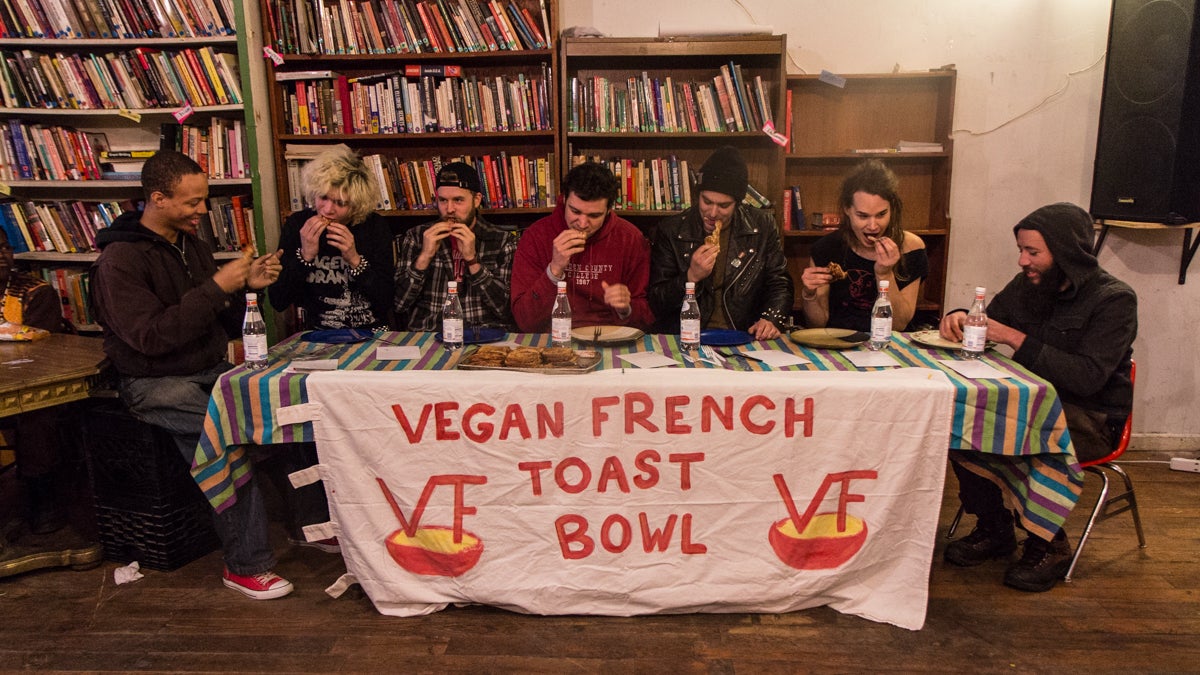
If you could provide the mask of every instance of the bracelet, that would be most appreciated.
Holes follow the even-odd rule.
[[[348,274],[352,279],[357,277],[367,270],[369,263],[366,257],[360,255],[360,263],[348,270]]]
[[[316,268],[315,259],[311,261],[305,259],[302,254],[302,250],[299,246],[296,250],[296,256],[304,266],[311,268]]]
[[[817,292],[813,291],[811,295],[803,290],[801,296],[802,300],[809,301],[815,300],[817,296]]]
[[[476,258],[472,258],[463,260],[464,264],[468,267],[472,265],[479,264],[479,260]]]

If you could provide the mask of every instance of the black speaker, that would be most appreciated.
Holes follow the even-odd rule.
[[[1113,0],[1091,199],[1091,213],[1096,218],[1177,224],[1200,221],[1200,17],[1196,0]]]

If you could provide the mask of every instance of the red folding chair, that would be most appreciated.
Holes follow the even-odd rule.
[[[1133,486],[1128,474],[1114,462],[1125,453],[1130,440],[1133,416],[1132,410],[1126,420],[1117,448],[1107,456],[1080,464],[1085,471],[1099,476],[1102,481],[1102,486],[1074,553],[1069,567],[1064,577],[1065,581],[1070,582],[1075,568],[1094,525],[1099,522],[1127,511],[1131,512],[1138,538],[1140,548],[1145,548],[1146,544]],[[1109,496],[1110,481],[1106,471],[1110,471],[1122,478],[1125,487],[1124,491]],[[1131,360],[1131,384],[1136,380],[1136,363]]]

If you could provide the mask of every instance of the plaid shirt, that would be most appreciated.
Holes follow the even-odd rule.
[[[518,239],[517,234],[498,229],[477,214],[473,228],[476,238],[476,258],[482,266],[478,273],[473,274],[460,262],[462,277],[459,281],[458,292],[466,327],[500,327],[510,331],[513,326],[509,298],[511,270]],[[455,262],[449,244],[439,246],[428,268],[423,271],[416,270],[413,265],[422,250],[424,232],[438,221],[434,221],[410,229],[402,235],[397,260],[395,281],[396,291],[395,311],[397,321],[411,331],[437,331],[441,329],[442,308],[448,295],[447,283],[455,278]]]

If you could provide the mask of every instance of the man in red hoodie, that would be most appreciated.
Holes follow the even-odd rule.
[[[559,281],[566,281],[574,326],[619,325],[648,329],[654,320],[646,295],[649,275],[649,244],[637,226],[613,214],[612,207],[619,195],[619,182],[604,165],[589,162],[576,166],[564,177],[561,192],[564,196],[554,213],[533,223],[521,237],[514,259],[511,281],[512,314],[518,327],[523,332],[545,333],[550,331],[551,315]]]

